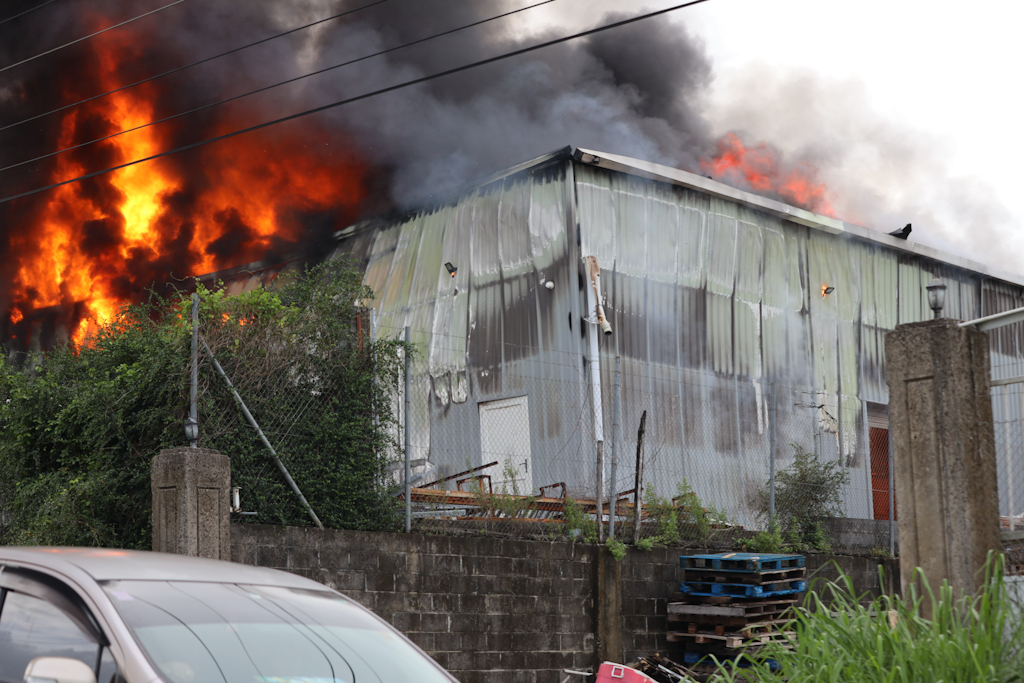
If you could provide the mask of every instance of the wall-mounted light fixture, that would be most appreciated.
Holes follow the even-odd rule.
[[[455,277],[457,271],[457,267],[450,262],[446,262],[444,265],[447,271],[451,277]]]
[[[822,298],[830,294],[835,290],[835,286],[826,285],[822,285]]]
[[[934,277],[930,284],[926,286],[929,304],[934,314],[934,318],[937,319],[941,317],[941,312],[944,307],[945,297],[947,287],[939,278]]]

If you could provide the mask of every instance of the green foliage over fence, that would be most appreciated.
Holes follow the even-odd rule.
[[[190,299],[153,297],[142,305],[127,306],[80,349],[60,347],[46,353],[30,371],[0,360],[0,542],[147,548],[151,542],[150,460],[162,448],[186,445],[182,423],[187,414],[190,361]],[[361,336],[355,316],[367,314],[360,304],[372,296],[351,266],[333,264],[305,272],[286,284],[231,297],[202,289],[201,332],[325,525],[336,528],[383,529],[396,524],[394,497],[388,487],[387,462],[397,431],[391,401],[399,381],[401,343],[391,340],[371,342],[367,328]],[[310,523],[205,354],[200,359],[200,444],[231,456],[233,484],[243,488],[243,508],[257,511],[256,522],[300,525]]]

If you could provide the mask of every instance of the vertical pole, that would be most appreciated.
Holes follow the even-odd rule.
[[[891,557],[895,555],[895,539],[896,533],[895,510],[894,500],[895,496],[894,481],[894,465],[892,441],[892,424],[888,431],[888,508],[889,530],[890,552]]]
[[[615,537],[615,518],[617,499],[617,474],[619,443],[620,438],[621,406],[620,357],[616,355],[615,366],[613,405],[612,447],[611,468],[609,486],[609,537]]]
[[[597,475],[596,494],[596,519],[599,543],[603,543],[605,539],[604,532],[603,509],[603,470],[604,466],[603,457],[603,441],[598,441],[596,455]]]
[[[596,519],[599,542],[604,542],[603,509],[604,465],[603,453],[604,431],[600,360],[598,338],[601,333],[598,323],[600,308],[596,281],[599,271],[595,257],[591,256],[585,258],[585,266],[590,284],[587,288],[588,324],[589,365],[591,376],[591,384],[594,425],[594,437],[596,444],[596,482],[595,491]]]
[[[192,298],[192,311],[191,370],[190,403],[190,419],[193,425],[198,427],[197,391],[198,377],[198,341],[199,309],[200,299],[198,293],[193,293]],[[191,448],[198,448],[198,440],[189,439]],[[198,429],[195,434],[198,436]]]
[[[776,430],[777,416],[776,389],[776,385],[773,381],[770,386],[769,403],[769,444],[770,448],[769,459],[769,530],[774,531],[776,514],[775,507],[775,477],[777,450],[777,434]]]
[[[1008,397],[1010,390],[1010,386],[1004,386],[1003,390],[1004,402],[1003,400],[1004,416],[1005,446],[1006,458],[1008,515],[1009,517],[1009,530],[1014,532],[1015,528],[1014,514],[1015,502],[1014,480],[1012,460],[1013,450],[1011,447],[1010,430],[1010,409]],[[1024,408],[1024,394],[1021,394],[1021,404],[1023,410]]]
[[[645,409],[642,415],[638,432],[637,443],[636,470],[634,497],[634,524],[633,541],[635,546],[639,541],[640,537],[642,516],[643,468],[643,453],[645,430],[647,412]]]
[[[405,491],[405,532],[411,532],[411,430],[411,391],[410,369],[411,363],[410,352],[411,330],[407,325],[404,330],[404,339],[406,343],[404,365],[405,417],[404,421]]]

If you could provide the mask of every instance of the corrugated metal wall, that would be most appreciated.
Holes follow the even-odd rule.
[[[479,403],[528,395],[534,483],[541,484],[586,478],[590,472],[577,471],[581,462],[593,461],[593,446],[584,436],[592,432],[589,398],[581,378],[580,331],[574,299],[579,286],[574,267],[575,231],[566,230],[571,220],[566,181],[567,161],[506,179],[464,195],[452,204],[405,218],[378,232],[368,251],[365,281],[376,293],[378,335],[394,337],[407,325],[412,329],[412,342],[422,351],[414,360],[412,433],[413,459],[429,458],[439,477],[480,465],[494,458],[480,452]],[[450,277],[443,264],[450,261],[457,269],[455,277]],[[337,255],[345,254],[347,246],[343,243]]]
[[[967,319],[1021,305],[1021,289],[904,252],[798,225],[707,194],[574,162],[559,162],[487,185],[446,206],[404,218],[362,240],[368,260],[364,282],[376,291],[379,334],[395,336],[408,324],[421,354],[414,373],[413,458],[429,458],[441,476],[481,464],[478,403],[517,396],[528,396],[535,485],[564,481],[579,494],[593,490],[593,426],[585,348],[586,301],[581,257],[597,256],[613,335],[600,338],[605,440],[611,444],[613,359],[622,356],[623,438],[617,490],[632,488],[636,428],[646,409],[648,480],[667,496],[684,476],[703,498],[726,508],[739,522],[751,521],[746,503],[768,477],[769,396],[775,387],[779,469],[792,462],[790,443],[842,462],[852,476],[844,498],[849,517],[872,517],[866,403],[888,403],[883,353],[884,335],[898,324],[931,318],[924,287],[936,275],[948,285],[946,316]],[[1024,344],[1018,333],[993,334],[993,366],[1019,364]],[[459,267],[454,279],[443,268],[446,261]]]
[[[637,425],[642,410],[654,411],[652,441],[657,444],[654,481],[664,483],[663,494],[681,476],[716,503],[736,511],[768,477],[767,398],[774,382],[777,395],[780,469],[792,460],[791,441],[826,458],[841,458],[852,475],[845,499],[849,516],[871,518],[871,482],[867,438],[866,402],[888,403],[883,354],[884,335],[898,324],[931,318],[924,287],[937,274],[948,285],[946,315],[973,318],[980,300],[977,275],[875,245],[800,226],[700,192],[582,165],[576,171],[583,256],[594,255],[599,261],[616,339],[602,348],[606,389],[615,354],[621,355],[630,400],[624,403],[624,425]],[[824,285],[836,288],[822,297]]]

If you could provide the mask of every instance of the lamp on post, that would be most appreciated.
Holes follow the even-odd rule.
[[[930,306],[934,313],[934,318],[939,319],[944,306],[947,286],[936,277],[934,277],[930,284],[926,286],[928,293],[928,301]]]

